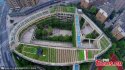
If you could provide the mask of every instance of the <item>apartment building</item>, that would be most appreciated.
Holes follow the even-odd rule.
[[[120,16],[119,18],[115,23],[114,27],[112,31],[112,34],[117,38],[115,39],[119,40],[125,37],[125,10]]]
[[[11,9],[17,9],[21,8],[28,7],[36,5],[39,1],[40,0],[6,0]]]
[[[96,19],[100,21],[102,23],[104,23],[109,16],[110,16],[114,9],[115,8],[113,8],[111,3],[105,3],[105,4],[99,7],[99,10],[97,14],[96,15]]]

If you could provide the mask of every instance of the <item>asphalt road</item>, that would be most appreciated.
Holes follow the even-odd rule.
[[[16,64],[15,64],[13,59],[12,56],[11,51],[9,49],[9,43],[7,30],[6,23],[6,15],[7,15],[9,10],[8,6],[4,3],[1,16],[0,23],[0,46],[1,50],[0,48],[1,56],[1,60],[3,60],[4,65],[3,63],[4,67],[8,68],[6,67],[11,67],[11,68],[16,66]]]

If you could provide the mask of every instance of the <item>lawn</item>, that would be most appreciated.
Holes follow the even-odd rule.
[[[107,66],[102,69],[104,70],[118,70],[116,66]]]
[[[34,59],[42,61],[44,61],[49,62],[47,61],[51,62],[55,62],[56,58],[55,60],[56,56],[56,52],[55,51],[56,49],[51,48],[47,48],[38,46],[26,45],[23,44],[21,45],[23,49],[21,50],[18,49],[19,48],[20,48],[20,44],[19,47],[18,47],[17,47],[17,51],[20,53],[21,53],[26,56],[31,58]],[[40,55],[37,54],[38,48],[41,49],[42,49],[42,54]],[[20,51],[22,52],[19,52]]]
[[[93,53],[90,49],[88,52],[88,59],[92,59],[93,57]]]
[[[72,30],[72,39],[73,47],[76,47],[76,34],[75,23],[73,23]]]
[[[100,41],[101,47],[103,49],[104,49],[109,46],[110,43],[108,41],[105,37],[102,37]]]
[[[84,60],[84,50],[78,50],[78,59],[80,60]]]
[[[37,54],[37,47],[34,47],[24,46],[22,51],[25,52],[33,54]]]
[[[50,9],[51,13],[54,13],[56,11],[60,11],[61,10],[63,12],[67,12],[74,13],[75,11],[75,7],[67,6],[55,6],[57,7],[53,7]]]

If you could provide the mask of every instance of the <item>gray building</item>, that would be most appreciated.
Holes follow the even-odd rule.
[[[40,0],[6,0],[11,9],[17,9],[25,7],[28,7],[36,5],[39,1]]]
[[[114,6],[116,11],[118,11],[124,8],[125,8],[125,0],[116,0]]]

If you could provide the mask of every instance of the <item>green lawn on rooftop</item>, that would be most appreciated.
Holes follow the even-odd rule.
[[[78,50],[78,59],[81,60],[79,61],[84,60],[84,50]]]
[[[91,50],[89,50],[88,53],[88,59],[92,59],[93,58],[93,54]]]
[[[50,9],[51,13],[54,13],[59,7],[62,8],[63,12],[67,12],[74,13],[75,11],[75,7],[65,6],[56,6],[58,7],[53,7]]]
[[[56,54],[55,49],[51,48],[42,47],[38,46],[26,45],[22,44],[22,45],[18,45],[20,46],[18,47],[16,48],[18,52],[21,53],[26,56],[31,58],[34,59],[42,61],[46,61],[47,63],[47,61],[51,62],[55,62],[56,58],[55,60],[56,57],[55,52]],[[38,48],[41,49],[42,49],[42,54],[40,55],[37,54]],[[20,49],[20,50],[17,48],[21,48],[20,47],[21,46],[22,50]],[[21,51],[22,52],[20,52],[20,51]]]
[[[108,47],[110,43],[108,41],[105,37],[102,37],[100,40],[101,48],[104,49]]]
[[[25,52],[35,54],[37,53],[37,47],[32,47],[24,46],[23,49],[23,51],[27,51]]]
[[[118,70],[116,66],[106,66],[101,70]]]

